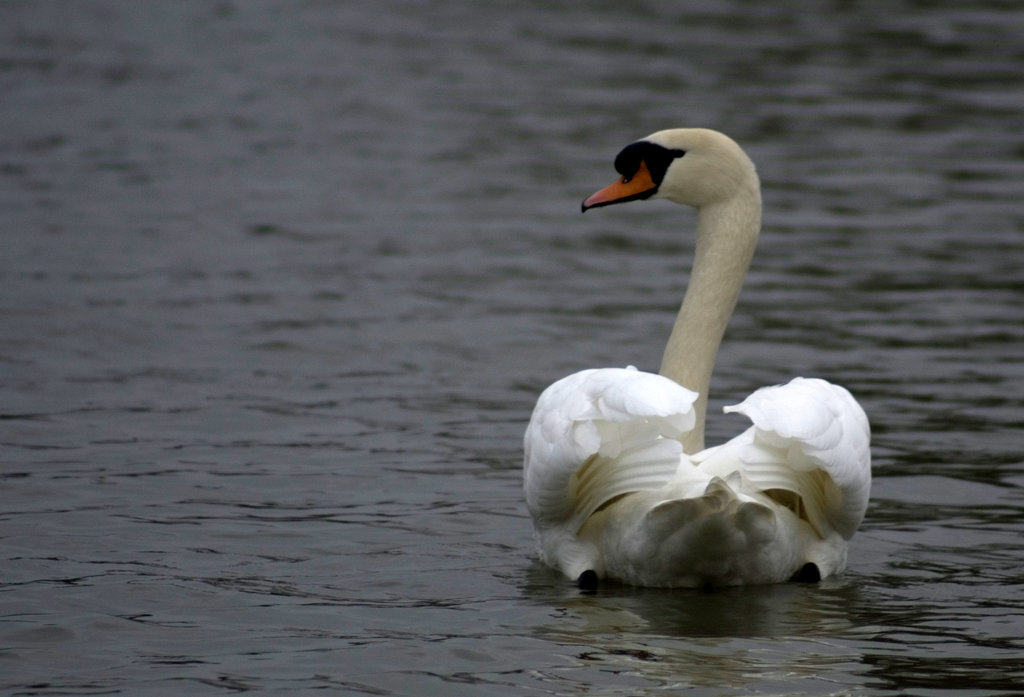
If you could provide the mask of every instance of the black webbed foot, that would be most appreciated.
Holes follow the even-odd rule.
[[[594,570],[586,570],[579,575],[576,582],[578,588],[582,591],[592,593],[597,591],[599,578]]]
[[[794,573],[789,580],[792,582],[803,583],[818,583],[821,579],[820,569],[813,563],[807,562],[801,568]]]

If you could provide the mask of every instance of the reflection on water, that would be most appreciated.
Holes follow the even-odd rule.
[[[642,3],[302,2],[81,3],[7,2],[0,7],[0,204],[4,246],[0,266],[0,690],[21,694],[193,694],[264,690],[358,694],[733,694],[1002,695],[1020,692],[1024,646],[1024,460],[1020,180],[1024,177],[1022,8],[1002,2],[702,3],[698,6]],[[692,254],[693,215],[657,202],[581,218],[578,201],[610,177],[613,155],[632,138],[675,125],[715,126],[743,142],[759,166],[766,205],[761,243],[715,370],[711,410],[796,374],[824,376],[853,390],[873,420],[874,496],[844,577],[816,586],[669,592],[608,587],[589,597],[535,564],[520,482],[520,439],[536,394],[556,378],[587,366],[657,364]],[[742,431],[743,419],[713,415],[709,443]]]
[[[876,689],[899,691],[922,689],[1014,691],[1024,678],[1020,636],[984,636],[984,632],[1001,623],[1015,633],[1020,628],[1000,613],[981,613],[965,603],[957,615],[954,601],[927,597],[904,603],[887,593],[888,580],[848,576],[814,585],[791,584],[762,588],[707,591],[604,588],[595,596],[583,594],[546,598],[552,611],[548,621],[534,628],[537,635],[562,647],[573,647],[574,669],[565,671],[564,676],[594,668],[642,681],[645,688],[693,689],[724,686],[756,692],[764,689],[829,694],[860,684]],[[526,592],[534,601],[550,592],[553,573],[538,566],[532,569]],[[923,653],[907,654],[915,646],[928,649]]]
[[[594,596],[583,594],[562,597],[555,603],[560,610],[581,621],[571,625],[561,622],[538,631],[588,637],[619,631],[691,638],[706,637],[763,638],[781,636],[825,636],[848,630],[854,625],[848,614],[858,606],[860,587],[848,578],[841,577],[813,585],[789,584],[742,589],[729,588],[706,591],[686,589],[641,589],[615,585],[605,586]],[[535,597],[559,581],[554,572],[535,567],[531,571],[529,596]]]

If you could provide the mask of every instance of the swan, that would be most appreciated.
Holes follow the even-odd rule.
[[[631,367],[583,370],[555,382],[540,395],[524,436],[524,490],[541,560],[589,591],[602,579],[650,587],[707,587],[819,580],[845,570],[848,543],[864,517],[871,485],[870,430],[866,414],[846,389],[817,378],[796,378],[786,384],[760,388],[742,402],[723,411],[745,415],[753,425],[725,444],[703,447],[707,394],[715,357],[751,261],[760,228],[761,200],[759,179],[752,161],[730,137],[709,129],[662,130],[623,148],[613,163],[621,178],[583,201],[582,210],[639,200],[663,198],[698,209],[694,262],[686,292],[666,346],[659,375]]]

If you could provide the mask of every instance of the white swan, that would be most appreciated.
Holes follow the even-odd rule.
[[[797,378],[785,385],[762,388],[726,411],[744,413],[754,425],[724,445],[703,449],[706,396],[715,357],[751,260],[760,227],[760,185],[753,163],[734,141],[720,133],[702,128],[659,131],[621,150],[614,163],[622,178],[583,201],[583,210],[634,200],[660,197],[698,208],[695,257],[688,288],[665,350],[660,375],[619,368],[584,370],[556,382],[541,394],[525,435],[524,489],[542,560],[589,589],[602,577],[642,586],[735,585],[821,579],[845,569],[847,543],[864,517],[871,480],[868,420],[848,390],[819,379]]]

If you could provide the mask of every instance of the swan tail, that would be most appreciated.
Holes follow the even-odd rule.
[[[712,523],[721,528],[722,534],[711,536],[719,543],[728,534],[738,532],[756,543],[762,543],[771,539],[774,534],[776,525],[775,517],[770,508],[764,504],[742,499],[736,494],[736,476],[732,486],[720,477],[714,477],[707,486],[702,496],[664,501],[653,507],[647,515],[646,524],[651,537],[664,539],[698,522]]]
[[[538,530],[556,525],[567,525],[575,533],[590,515],[612,500],[628,493],[659,488],[674,475],[682,459],[681,436],[695,425],[693,405],[697,395],[669,379],[634,369],[608,369],[585,370],[554,383],[540,396],[524,438],[524,486],[528,507]]]
[[[817,378],[796,378],[787,384],[759,389],[740,404],[724,409],[748,416],[754,424],[747,432],[719,448],[704,452],[700,467],[711,475],[740,467],[750,485],[773,498],[809,522],[820,537],[825,537],[828,529],[834,529],[845,539],[851,538],[865,515],[871,483],[870,428],[865,413],[846,389]]]
[[[780,520],[769,502],[758,501],[740,493],[745,486],[737,472],[726,480],[714,476],[701,496],[668,500],[655,505],[645,516],[642,537],[656,548],[642,552],[647,559],[657,559],[659,584],[647,579],[639,579],[647,585],[674,585],[679,586],[730,585],[776,581],[789,574],[796,563],[795,551],[780,545]]]

